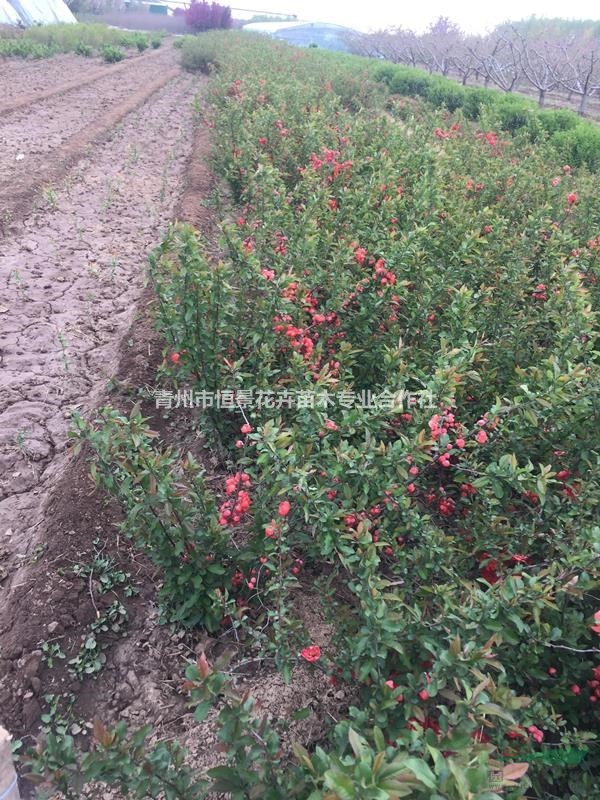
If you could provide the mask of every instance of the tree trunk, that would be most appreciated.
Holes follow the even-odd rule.
[[[588,93],[584,92],[581,96],[578,111],[579,115],[584,116],[586,115],[587,104],[588,98]]]
[[[545,104],[546,89],[539,89],[538,102],[540,108],[544,108]]]

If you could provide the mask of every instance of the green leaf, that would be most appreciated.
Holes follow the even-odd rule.
[[[212,787],[213,791],[230,792],[243,789],[244,787],[237,772],[233,768],[225,766],[219,766],[208,770],[207,775],[216,781]]]
[[[361,758],[363,754],[365,749],[365,745],[364,741],[354,729],[350,727],[348,732],[348,736],[349,742],[354,754],[357,759]]]
[[[212,706],[212,703],[208,700],[204,700],[197,706],[194,712],[194,717],[198,722],[202,722],[206,717]]]
[[[337,793],[340,800],[356,800],[356,794],[354,788],[354,784],[351,778],[347,775],[334,769],[329,769],[323,775],[326,787]]]
[[[410,757],[405,760],[403,765],[406,769],[410,770],[415,776],[422,783],[429,789],[435,789],[437,785],[436,777],[428,765],[423,761],[414,757]]]
[[[296,721],[302,720],[307,718],[311,715],[312,711],[310,708],[303,708],[298,710],[292,714],[292,719]]]

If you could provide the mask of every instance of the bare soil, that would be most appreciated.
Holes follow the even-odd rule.
[[[84,58],[74,54],[63,54],[50,59],[28,62],[25,69],[23,59],[0,59],[0,85],[2,89],[0,96],[0,112],[2,116],[16,109],[83,85],[87,82],[118,74],[129,69],[132,63],[138,65],[145,60],[154,60],[160,55],[164,55],[164,49],[153,50],[141,55],[130,53],[125,61],[117,64],[107,64],[99,57]],[[165,46],[170,48],[170,43]]]
[[[108,132],[104,141],[75,163],[54,190],[51,201],[41,198],[35,210],[12,221],[11,234],[0,242],[0,698],[7,690],[13,701],[2,703],[0,717],[14,732],[35,724],[36,703],[23,702],[27,681],[23,668],[12,660],[35,646],[43,629],[29,619],[50,610],[55,622],[79,607],[76,592],[63,604],[60,578],[50,567],[46,552],[67,554],[71,564],[84,554],[103,517],[86,513],[89,482],[78,495],[76,476],[84,477],[85,469],[66,479],[68,422],[74,409],[89,414],[101,400],[119,362],[121,343],[130,326],[143,291],[144,269],[148,250],[158,242],[179,201],[193,141],[192,99],[200,86],[198,80],[175,70],[173,76]],[[129,97],[118,85],[103,96],[104,105],[96,109],[98,126],[129,101],[149,74],[142,73],[129,86]],[[60,540],[49,533],[51,523],[73,531],[68,518],[63,526],[59,515],[79,513],[84,535]],[[48,120],[69,116],[70,96],[63,97],[48,109]],[[36,112],[33,108],[27,120],[41,142]],[[171,52],[158,62],[162,70],[175,63]],[[60,163],[60,149],[47,155],[50,164]],[[0,194],[11,190],[3,181]]]
[[[25,214],[37,192],[47,197],[54,198],[54,184],[62,179],[73,163],[83,156],[88,147],[110,133],[116,124],[159,89],[169,83],[177,75],[176,54],[171,47],[150,58],[128,65],[118,73],[111,72],[100,80],[62,94],[43,99],[6,116],[0,128],[0,141],[3,145],[0,160],[0,206],[2,217],[0,224],[5,230]]]

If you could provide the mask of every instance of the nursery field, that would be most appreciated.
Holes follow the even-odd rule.
[[[116,77],[88,75],[95,90],[69,88],[39,101],[48,113],[33,113],[26,159],[4,156],[2,202],[19,179],[25,188],[9,214],[0,250],[5,298],[1,302],[3,480],[0,507],[0,720],[15,736],[24,792],[54,797],[309,800],[514,800],[599,799],[600,611],[598,280],[600,269],[600,205],[594,132],[589,126],[563,137],[544,119],[464,94],[451,112],[439,86],[412,91],[410,71],[229,32],[180,39],[182,72],[168,43]],[[18,143],[17,108],[0,122],[2,141]],[[73,163],[67,149],[86,135],[90,143]],[[143,98],[158,59],[162,84]],[[45,170],[57,170],[51,187],[37,181]],[[112,132],[89,134],[103,120]]]

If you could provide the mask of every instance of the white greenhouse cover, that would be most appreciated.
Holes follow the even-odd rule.
[[[11,25],[18,25],[20,17],[7,0],[0,0],[0,24]]]
[[[58,23],[76,23],[76,19],[63,0],[0,0],[0,22],[5,16],[5,11],[7,4],[9,9],[12,9],[13,15],[7,22],[11,24],[18,24],[20,19],[25,26]]]

